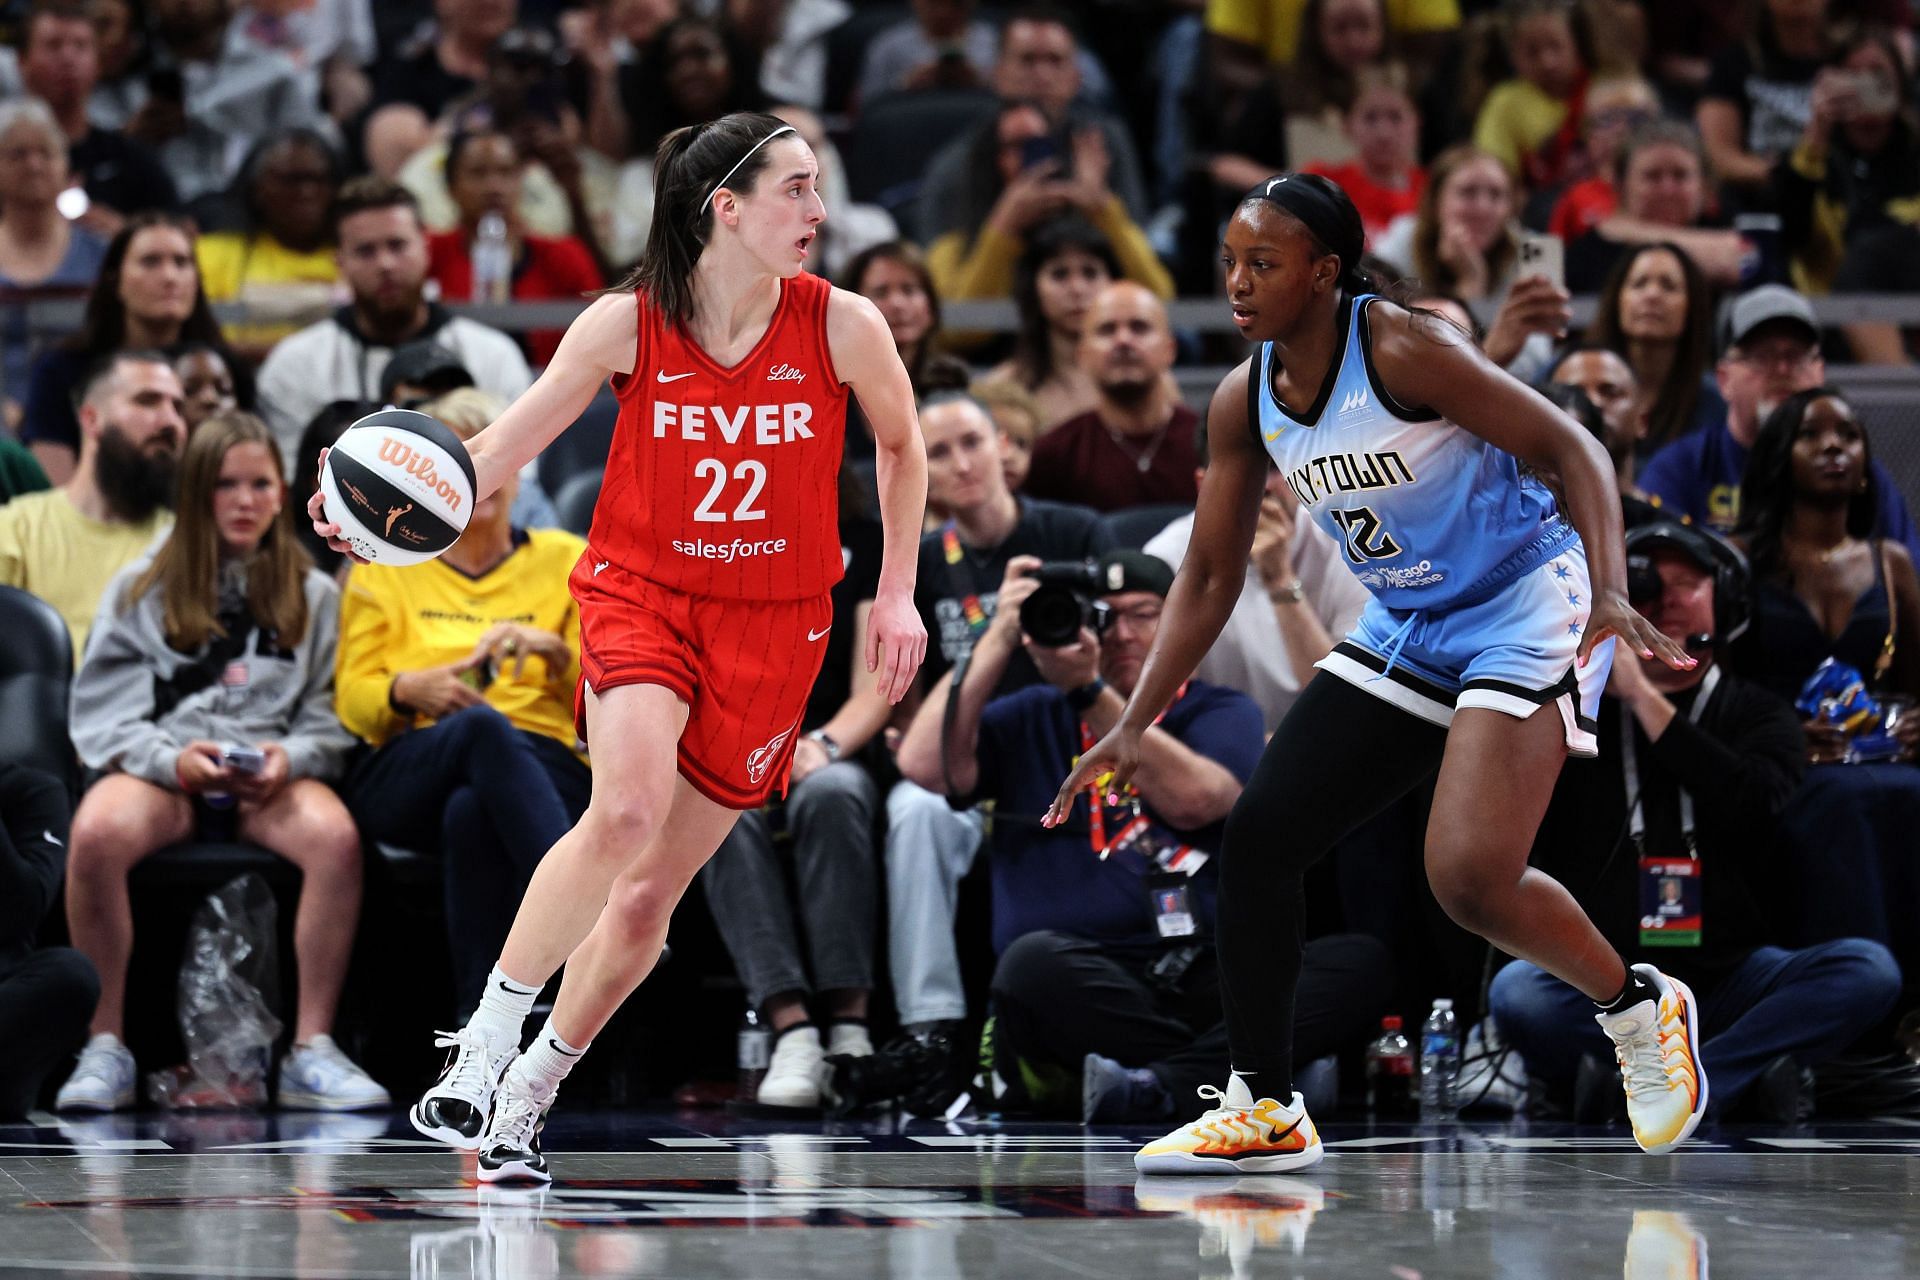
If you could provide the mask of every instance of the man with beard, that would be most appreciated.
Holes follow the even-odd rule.
[[[1808,301],[1787,286],[1769,284],[1738,295],[1727,309],[1715,376],[1729,413],[1724,426],[1709,426],[1678,439],[1655,454],[1640,471],[1638,487],[1669,514],[1686,517],[1722,533],[1729,533],[1739,521],[1740,486],[1749,452],[1768,415],[1790,395],[1821,386],[1827,378],[1820,347],[1821,334]],[[1874,466],[1879,507],[1874,536],[1898,539],[1920,558],[1920,540],[1896,481],[1877,461]]]
[[[259,405],[293,471],[299,459],[292,457],[302,431],[321,408],[334,400],[375,400],[394,348],[418,340],[431,340],[455,355],[474,376],[478,388],[509,402],[530,387],[533,377],[519,348],[508,335],[450,312],[423,296],[429,258],[427,237],[415,199],[405,188],[376,177],[361,177],[344,185],[334,207],[334,226],[340,272],[352,292],[351,304],[281,341],[268,356],[259,373]]]
[[[1137,283],[1122,280],[1105,287],[1088,310],[1079,359],[1095,381],[1099,401],[1094,409],[1063,422],[1036,441],[1025,489],[1032,497],[1078,502],[1104,512],[1151,503],[1195,503],[1198,460],[1193,445],[1198,415],[1181,401],[1169,374],[1176,352],[1164,307],[1155,295]]]
[[[61,488],[20,496],[0,508],[0,583],[22,588],[48,601],[62,614],[73,638],[76,665],[82,654],[100,597],[116,572],[139,556],[170,523],[175,467],[185,440],[184,391],[166,356],[157,352],[124,350],[103,358],[83,379],[77,411],[82,439],[73,477]]]

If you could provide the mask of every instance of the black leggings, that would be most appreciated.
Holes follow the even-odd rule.
[[[1258,1076],[1251,1084],[1257,1096],[1290,1098],[1296,987],[1303,963],[1303,874],[1341,840],[1439,770],[1447,732],[1324,671],[1315,675],[1275,732],[1225,825],[1217,922],[1217,943],[1232,1067],[1241,1074]]]

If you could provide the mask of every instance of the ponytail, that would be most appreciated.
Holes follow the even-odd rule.
[[[609,292],[640,291],[669,324],[683,324],[691,318],[693,307],[693,272],[713,232],[713,196],[723,187],[737,191],[749,191],[769,162],[764,144],[778,132],[793,132],[785,122],[765,113],[737,112],[710,122],[674,129],[661,140],[654,157],[655,206],[645,248],[639,264]]]

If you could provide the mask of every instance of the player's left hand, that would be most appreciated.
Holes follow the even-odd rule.
[[[869,616],[864,661],[867,672],[879,672],[878,689],[890,704],[898,704],[913,686],[915,677],[925,655],[927,639],[925,628],[909,594],[901,592],[881,592],[876,598]]]
[[[1662,633],[1636,611],[1621,593],[1614,591],[1597,596],[1577,652],[1577,664],[1584,667],[1594,646],[1611,635],[1619,641],[1617,648],[1631,652],[1617,654],[1621,658],[1658,658],[1676,670],[1689,670],[1698,663],[1679,643]]]

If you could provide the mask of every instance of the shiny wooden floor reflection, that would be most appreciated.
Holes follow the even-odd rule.
[[[706,1115],[624,1112],[556,1116],[547,1144],[559,1183],[541,1193],[476,1187],[469,1159],[415,1140],[401,1117],[195,1116],[112,1117],[0,1127],[0,1274],[545,1280],[581,1276],[813,1278],[1065,1277],[1128,1280],[1133,1277],[1628,1277],[1632,1280],[1753,1276],[1920,1276],[1920,1126],[1911,1122],[1711,1131],[1672,1157],[1644,1157],[1622,1132],[1512,1123],[1441,1128],[1329,1126],[1329,1158],[1308,1176],[1214,1179],[1137,1179],[1128,1159],[1139,1133],[1046,1126],[771,1126]]]

